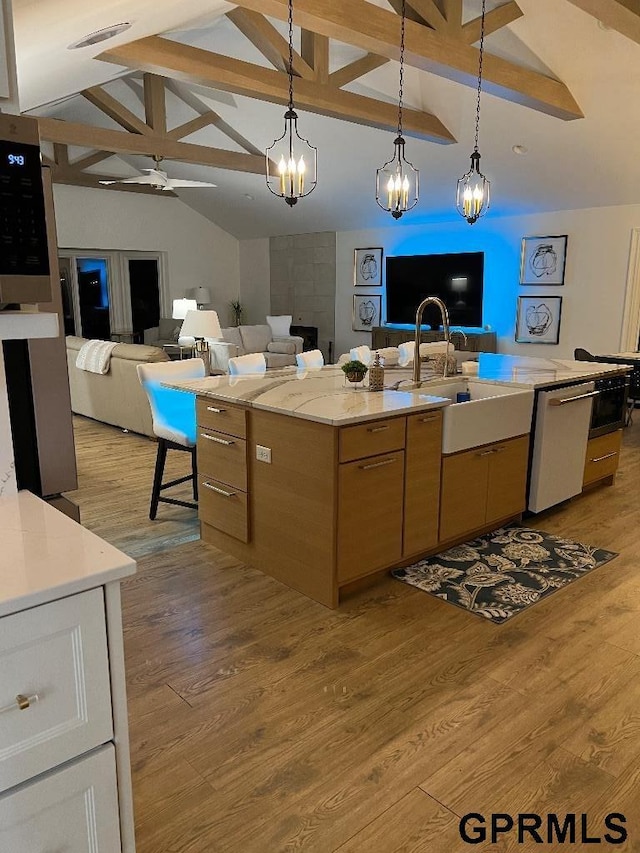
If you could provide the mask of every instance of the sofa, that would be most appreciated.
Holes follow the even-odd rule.
[[[162,347],[165,345],[177,345],[183,320],[168,318],[160,318],[158,327],[153,327],[144,330],[144,344],[157,347]]]
[[[153,438],[151,412],[147,396],[138,378],[136,364],[167,361],[169,357],[165,351],[159,348],[145,345],[120,343],[113,349],[109,371],[104,375],[88,372],[75,367],[78,352],[87,339],[70,335],[66,339],[67,358],[72,410],[75,413]]]
[[[296,336],[274,336],[270,326],[266,325],[242,325],[221,330],[223,339],[209,342],[212,370],[221,370],[228,373],[228,362],[230,358],[253,353],[264,353],[267,369],[296,365],[296,354],[303,351],[303,338]]]

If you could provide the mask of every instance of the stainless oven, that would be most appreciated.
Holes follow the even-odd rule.
[[[596,396],[594,397],[591,418],[589,436],[591,438],[613,432],[624,426],[629,392],[629,375],[598,379],[595,383]]]

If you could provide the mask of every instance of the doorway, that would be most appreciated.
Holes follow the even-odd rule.
[[[158,258],[128,258],[128,274],[133,342],[140,343],[144,342],[144,331],[159,326],[160,316],[160,290],[159,283],[160,279]]]
[[[107,258],[78,258],[76,262],[81,333],[83,337],[91,339],[111,340],[109,284],[109,274]]]

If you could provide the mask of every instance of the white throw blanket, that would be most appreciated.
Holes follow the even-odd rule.
[[[76,365],[79,369],[98,374],[106,374],[109,370],[112,351],[118,344],[116,342],[97,340],[90,340],[81,346],[76,361]]]
[[[450,343],[447,345],[445,341],[435,341],[437,342],[420,343],[420,355],[421,359],[427,358],[438,353],[443,353],[446,351],[453,354],[454,346]],[[399,345],[399,365],[406,366],[414,360],[415,341],[410,341]]]

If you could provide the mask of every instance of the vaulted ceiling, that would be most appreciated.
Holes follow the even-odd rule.
[[[179,190],[181,199],[238,237],[391,225],[391,219],[376,207],[373,193],[375,168],[390,157],[395,133],[401,0],[294,0],[296,97],[302,131],[319,149],[319,187],[292,210],[265,189],[262,152],[281,132],[287,92],[286,0],[242,0],[238,8],[215,0],[154,0],[107,0],[95,8],[78,0],[13,0],[21,106],[39,118],[57,180],[95,186],[98,174],[125,176],[152,165],[149,155],[163,155],[170,176],[215,182],[218,189]],[[635,0],[489,0],[480,141],[483,168],[492,181],[492,214],[636,203],[640,171],[634,145],[640,131],[640,7]],[[400,222],[417,223],[452,218],[455,179],[467,169],[473,140],[481,0],[408,0],[405,90],[407,155],[421,171],[421,204]],[[124,34],[101,45],[70,52],[66,47],[88,33],[125,19],[134,25]],[[514,154],[513,146],[525,146],[527,154]]]

